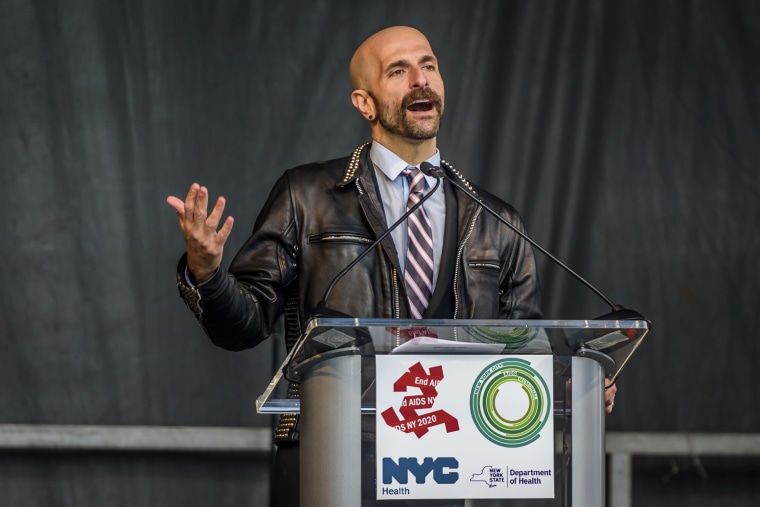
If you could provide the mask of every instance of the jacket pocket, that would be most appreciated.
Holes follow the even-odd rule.
[[[467,290],[471,295],[472,313],[475,318],[496,318],[499,316],[500,296],[500,282],[502,266],[498,260],[484,259],[469,259],[466,261],[467,271]]]
[[[501,269],[501,264],[497,261],[467,260],[468,266],[471,270],[493,271],[498,275]]]
[[[323,232],[325,233],[316,234],[309,236],[308,240],[310,244],[330,243],[339,244],[351,244],[368,245],[372,243],[374,239],[354,233],[348,232]]]

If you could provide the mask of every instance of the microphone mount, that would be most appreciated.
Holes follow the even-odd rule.
[[[595,320],[648,320],[638,312],[624,307],[613,302],[597,288],[548,251],[486,204],[470,187],[464,178],[453,167],[449,166],[459,179],[452,178],[446,171],[427,162],[423,162],[419,169],[425,174],[439,179],[444,178],[468,196],[501,222],[563,269],[602,299],[611,308],[611,312],[599,317]]]
[[[343,318],[351,316],[330,308],[327,303],[328,298],[332,290],[339,280],[358,263],[384,239],[422,205],[434,194],[439,187],[441,182],[441,178],[427,172],[420,167],[423,173],[432,176],[436,178],[436,182],[432,189],[425,194],[422,199],[410,208],[395,222],[389,227],[372,243],[359,255],[340,272],[335,276],[330,284],[327,288],[321,300],[310,313],[310,317],[336,317]],[[426,162],[421,165],[433,166]]]

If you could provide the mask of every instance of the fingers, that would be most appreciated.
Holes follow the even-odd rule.
[[[224,223],[222,227],[217,233],[216,239],[219,246],[224,245],[229,237],[231,231],[234,224],[234,220],[232,216],[228,216]]]
[[[217,229],[222,218],[226,203],[224,196],[219,196],[211,212],[207,217],[207,211],[209,199],[208,188],[193,182],[184,201],[174,196],[168,196],[166,202],[172,207],[179,218],[181,226],[187,239],[205,245],[213,244],[218,248],[223,246],[230,234],[234,221],[232,217],[227,217],[223,224],[221,229]]]
[[[209,229],[216,231],[222,216],[225,207],[226,201],[224,197],[220,196],[217,200],[215,205],[210,215],[209,214],[205,221],[205,226]]]
[[[197,209],[196,204],[197,195],[201,187],[197,183],[193,183],[184,201],[177,197],[173,196],[168,196],[166,199],[167,204],[174,209],[180,221],[180,225],[185,229],[185,222],[194,215]]]
[[[615,402],[615,398],[617,390],[617,386],[608,379],[605,379],[605,413],[610,414],[614,408]]]
[[[200,226],[204,224],[206,217],[208,202],[208,190],[207,188],[196,183],[193,183],[189,191],[185,201],[185,219],[188,225],[194,224]]]
[[[207,188],[193,182],[184,201],[174,196],[168,196],[166,202],[173,208],[180,219],[184,228],[193,226],[200,227],[216,228],[222,215],[226,201],[223,197],[219,197],[211,215],[207,216],[207,211],[209,195]]]
[[[221,195],[217,200],[215,205],[210,215],[208,215],[203,223],[206,234],[214,234],[214,240],[218,247],[222,247],[228,238],[232,228],[234,221],[233,217],[227,217],[223,224],[221,229],[218,229],[226,204],[226,199]],[[206,203],[208,198],[207,191],[206,189]],[[203,190],[205,187],[201,187]],[[195,215],[197,216],[197,211]]]

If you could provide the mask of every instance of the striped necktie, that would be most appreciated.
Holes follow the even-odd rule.
[[[405,274],[405,283],[412,316],[417,319],[421,319],[428,305],[432,294],[433,270],[433,251],[431,223],[423,207],[421,205],[414,213],[409,216],[407,228],[408,232]],[[409,166],[402,172],[410,179],[410,192],[407,204],[407,211],[422,199],[426,181],[424,175],[418,168]]]

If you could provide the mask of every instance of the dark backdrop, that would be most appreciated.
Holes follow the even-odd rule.
[[[350,104],[347,63],[356,46],[376,29],[407,23],[425,31],[439,57],[448,103],[438,144],[446,161],[519,208],[533,237],[614,299],[649,316],[655,328],[621,377],[615,413],[606,419],[608,430],[760,432],[760,390],[755,382],[760,300],[760,147],[760,3],[753,0],[527,1],[285,1],[0,0],[0,197],[7,212],[0,224],[0,423],[269,426],[269,418],[255,414],[253,402],[274,369],[272,343],[238,354],[213,348],[175,293],[173,268],[184,246],[175,216],[164,200],[168,194],[183,195],[194,180],[207,185],[214,196],[224,194],[237,221],[224,258],[229,261],[248,233],[271,185],[282,170],[307,161],[343,156],[369,137],[367,126]],[[107,456],[81,457],[75,468],[5,455],[0,460],[0,487],[20,505],[104,505],[155,505],[210,505],[223,489],[231,505],[260,504],[266,478],[234,465],[200,468],[191,460],[180,465],[196,472],[174,477],[154,462],[109,462]],[[541,277],[548,318],[592,318],[607,311],[605,304],[563,272],[542,260]],[[84,493],[96,470],[105,475],[101,493]],[[700,499],[698,486],[682,488],[691,505]]]

